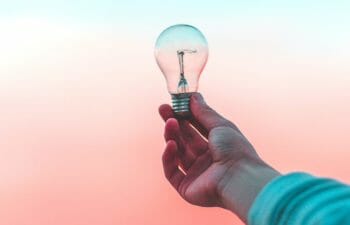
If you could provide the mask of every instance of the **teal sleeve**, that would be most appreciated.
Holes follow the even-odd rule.
[[[248,225],[350,225],[350,187],[333,179],[321,178],[317,178],[305,173],[291,173],[286,175],[278,177],[268,183],[257,196],[249,211],[248,220]]]

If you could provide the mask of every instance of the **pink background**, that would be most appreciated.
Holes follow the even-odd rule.
[[[92,24],[69,23],[32,16],[2,18],[0,25],[0,223],[4,225],[110,225],[114,224],[137,225],[241,224],[234,215],[221,209],[193,207],[182,200],[167,182],[162,172],[161,157],[164,148],[163,135],[163,124],[156,110],[161,103],[170,102],[164,79],[153,58],[153,44],[159,32],[167,26],[181,21],[169,19],[152,26],[132,27],[138,23],[132,20],[129,24]],[[350,131],[350,50],[348,25],[349,19],[340,23],[323,17],[321,12],[314,17],[306,12],[296,19],[278,14],[252,17],[248,15],[240,20],[223,16],[216,20],[197,18],[187,21],[200,28],[207,37],[210,47],[210,56],[202,77],[199,90],[211,106],[236,123],[251,141],[262,157],[282,172],[305,171],[322,176],[330,176],[349,183]]]

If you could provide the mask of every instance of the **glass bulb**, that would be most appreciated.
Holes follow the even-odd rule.
[[[179,115],[189,115],[189,102],[191,94],[198,90],[198,81],[207,61],[208,55],[208,45],[205,37],[198,29],[192,26],[184,24],[179,24],[177,25],[171,26],[164,30],[159,36],[156,42],[155,49],[155,56],[157,63],[165,77],[168,90],[172,97],[173,107],[174,112]]]

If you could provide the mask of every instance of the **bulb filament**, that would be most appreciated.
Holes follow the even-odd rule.
[[[181,93],[186,93],[188,90],[188,83],[186,79],[185,80],[184,67],[184,54],[187,53],[191,53],[189,54],[195,53],[198,51],[196,50],[187,49],[183,49],[181,50],[177,50],[177,55],[179,60],[180,72],[180,80],[178,86],[178,92]]]

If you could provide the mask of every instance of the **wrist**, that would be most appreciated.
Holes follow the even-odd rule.
[[[243,158],[236,162],[229,164],[225,175],[218,185],[218,193],[222,207],[227,209],[231,211],[237,215],[240,219],[246,222],[248,212],[256,197],[263,187],[270,181],[274,178],[281,175],[280,173],[273,169],[260,159],[255,157],[253,158]]]

